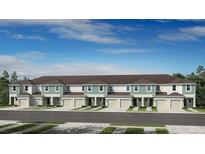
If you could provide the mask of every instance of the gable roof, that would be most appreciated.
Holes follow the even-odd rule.
[[[180,79],[176,77],[166,74],[148,74],[144,75],[89,75],[69,76],[43,76],[32,80],[33,83],[36,84],[90,84],[131,84],[136,82],[139,83],[150,83],[159,84],[178,83],[194,83],[193,81],[189,81]]]

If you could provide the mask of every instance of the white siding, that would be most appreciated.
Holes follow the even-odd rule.
[[[70,91],[73,92],[82,92],[82,86],[78,85],[74,86],[73,84],[71,87],[70,85]],[[66,90],[67,92],[67,87]]]
[[[176,91],[172,91],[172,85],[160,85],[160,91],[163,92],[167,92],[167,94],[170,94],[174,92],[178,92],[178,93],[182,94],[182,85],[176,85]],[[173,85],[174,85],[174,84],[173,83]]]
[[[112,85],[113,87],[113,91],[116,92],[127,92],[126,89],[126,85]]]

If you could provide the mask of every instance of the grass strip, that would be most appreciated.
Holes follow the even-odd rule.
[[[196,108],[195,110],[199,111],[200,112],[205,112],[205,108]]]
[[[26,125],[21,125],[16,127],[10,128],[0,132],[0,134],[8,134],[20,131],[30,128],[36,126],[36,124],[24,124]]]
[[[191,110],[187,108],[183,108],[184,111],[189,112],[193,112]]]
[[[144,134],[144,128],[127,128],[125,132],[125,134]]]
[[[159,124],[144,124],[130,123],[112,123],[109,125],[114,126],[135,126],[148,127],[165,127],[165,125]]]
[[[103,129],[100,133],[101,134],[112,134],[116,129],[116,127],[107,127]]]
[[[146,107],[139,107],[138,111],[146,111]]]
[[[157,109],[157,107],[152,107],[152,112],[158,112]]]
[[[1,125],[0,128],[3,128],[15,125],[17,124],[4,124],[6,125]]]
[[[134,107],[130,107],[126,110],[129,111],[133,111]]]
[[[159,134],[169,134],[168,130],[165,128],[156,128],[156,133]]]
[[[38,134],[44,131],[48,130],[57,126],[59,125],[45,125],[45,126],[35,129],[25,132],[24,134]]]

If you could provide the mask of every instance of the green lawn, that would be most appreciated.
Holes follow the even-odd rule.
[[[103,129],[100,133],[101,134],[111,134],[115,131],[116,127],[107,127]]]
[[[139,107],[138,111],[146,111],[146,107]]]
[[[159,124],[141,124],[137,123],[139,124],[135,123],[112,123],[109,125],[114,126],[134,126],[147,127],[165,127],[165,125]]]
[[[23,134],[38,134],[44,131],[48,130],[57,126],[59,125],[53,125],[49,124],[47,125],[46,125],[42,127],[29,131],[28,131]]]
[[[1,125],[0,128],[3,128],[15,125],[17,124],[3,124],[5,125]]]
[[[36,126],[36,124],[24,124],[26,125],[22,125],[11,128],[5,130],[0,132],[0,134],[7,134],[14,133],[15,132],[24,130],[32,127]]]
[[[95,110],[93,111],[99,111],[103,109],[108,108],[104,106],[100,108],[98,108]]]
[[[72,109],[73,110],[79,110],[84,108],[88,106],[83,106],[81,107],[80,107]]]
[[[183,108],[183,110],[189,112],[193,112],[191,110],[187,108]]]
[[[130,107],[126,110],[129,111],[133,111],[134,107]]]
[[[125,132],[125,134],[144,134],[144,128],[127,128]]]
[[[194,110],[197,110],[199,112],[205,112],[205,108],[197,108]]]
[[[169,134],[168,130],[165,128],[156,128],[156,133],[159,134]]]
[[[152,107],[152,112],[158,112],[157,109],[157,107]]]

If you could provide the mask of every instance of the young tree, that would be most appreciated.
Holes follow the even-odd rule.
[[[9,86],[8,88],[9,84],[9,75],[7,71],[5,71],[2,73],[2,77],[0,79],[0,104],[3,105],[7,105],[9,102]]]
[[[204,67],[201,65],[199,65],[196,71],[199,84],[200,87],[203,85],[201,84],[203,80],[203,78],[205,71]]]
[[[18,79],[16,71],[14,71],[11,76],[11,83],[17,83]]]

